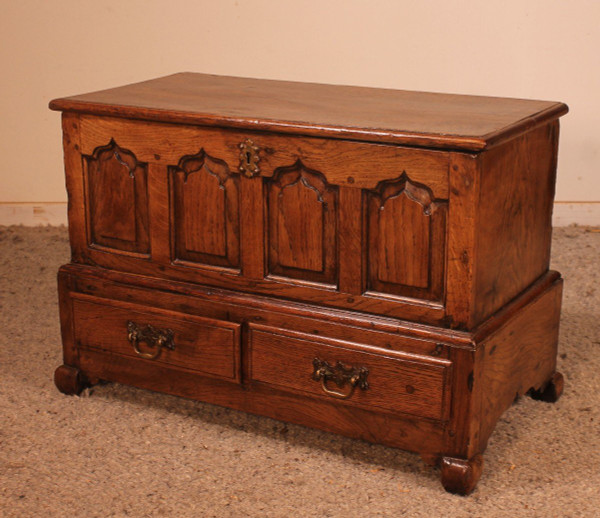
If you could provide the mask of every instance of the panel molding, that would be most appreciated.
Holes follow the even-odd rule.
[[[384,208],[385,203],[389,200],[404,194],[412,200],[422,206],[423,213],[428,216],[432,214],[444,202],[440,200],[435,200],[431,191],[427,186],[412,181],[404,171],[401,176],[395,179],[382,181],[371,192],[379,196],[380,202],[380,209]]]
[[[379,183],[375,189],[368,191],[367,212],[367,233],[368,253],[367,278],[369,291],[439,301],[443,300],[444,269],[446,253],[446,218],[448,201],[435,198],[427,186],[411,180],[404,171],[399,177]]]
[[[81,155],[84,180],[84,190],[87,242],[90,247],[107,249],[113,252],[150,257],[148,186],[148,164],[138,161],[133,151],[121,148],[112,137],[108,144],[96,147],[91,155]]]
[[[339,188],[329,184],[323,174],[307,167],[298,159],[293,165],[277,168],[271,178],[265,178],[265,198],[267,226],[267,244],[268,270],[270,274],[332,285],[338,285],[337,259],[338,251],[338,222]]]
[[[232,172],[226,162],[207,153],[202,147],[196,154],[183,155],[176,165],[167,166],[170,190],[170,223],[172,243],[172,260],[178,262],[182,261],[192,266],[222,266],[239,269],[240,261],[239,174]],[[211,228],[212,232],[207,232],[206,228]]]

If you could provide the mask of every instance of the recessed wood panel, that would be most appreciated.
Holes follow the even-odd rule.
[[[301,181],[297,181],[282,189],[278,197],[277,204],[278,215],[277,224],[279,262],[281,266],[319,272],[323,270],[323,254],[312,252],[322,250],[324,233],[322,211],[322,200],[318,192]],[[294,224],[290,224],[295,218],[299,220]]]
[[[409,197],[405,191],[389,200],[379,208],[379,232],[387,238],[378,240],[378,255],[380,259],[377,265],[377,279],[383,282],[426,288],[428,284],[430,225],[430,221],[423,216],[423,208],[420,204]],[[402,226],[410,226],[410,231],[404,231],[398,228],[398,222],[402,222]]]
[[[108,248],[118,251],[147,255],[149,251],[147,165],[138,162],[134,154],[119,147],[113,139],[108,145],[96,148],[91,156],[83,156],[83,165],[85,184],[86,217],[88,240],[88,245]]]
[[[198,154],[181,157],[178,165],[169,167],[172,194],[171,199],[171,228],[173,244],[173,259],[203,264],[234,267],[239,267],[239,190],[238,183],[239,175],[232,174],[224,161],[211,157],[202,150]]]
[[[445,235],[447,202],[433,199],[430,190],[425,186],[411,182],[407,175],[403,174],[400,178],[387,182],[382,182],[377,189],[369,193],[368,209],[369,263],[368,271],[369,289],[373,291],[432,300],[439,300],[442,294],[445,252]]]
[[[304,280],[337,284],[336,258],[337,254],[337,219],[338,187],[330,186],[319,172],[305,168],[299,160],[293,166],[281,168],[274,174],[273,178],[266,181],[266,202],[268,217],[268,237],[267,241],[270,273]]]

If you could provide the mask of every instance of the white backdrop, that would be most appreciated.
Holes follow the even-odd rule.
[[[444,0],[418,2],[409,0],[52,0],[3,1],[0,19],[0,83],[1,123],[0,202],[65,202],[66,196],[63,178],[59,113],[49,111],[46,104],[52,98],[115,86],[181,71],[189,71],[254,77],[407,89],[556,100],[568,103],[572,111],[562,119],[557,201],[600,201],[600,2],[593,0],[506,0],[499,2]]]

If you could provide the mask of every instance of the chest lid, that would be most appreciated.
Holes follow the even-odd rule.
[[[293,134],[314,135],[433,148],[479,151],[568,113],[568,106],[558,102],[434,93],[320,84],[253,79],[193,73],[180,73],[164,77],[111,89],[54,100],[50,103],[50,109],[146,120],[244,129],[267,130]]]

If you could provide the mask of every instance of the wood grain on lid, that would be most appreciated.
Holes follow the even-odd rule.
[[[192,73],[180,73],[169,76],[107,90],[54,100],[50,104],[51,109],[158,121],[273,131],[448,149],[479,151],[567,113],[568,107],[563,103],[544,101],[420,92],[384,89],[252,79]]]

